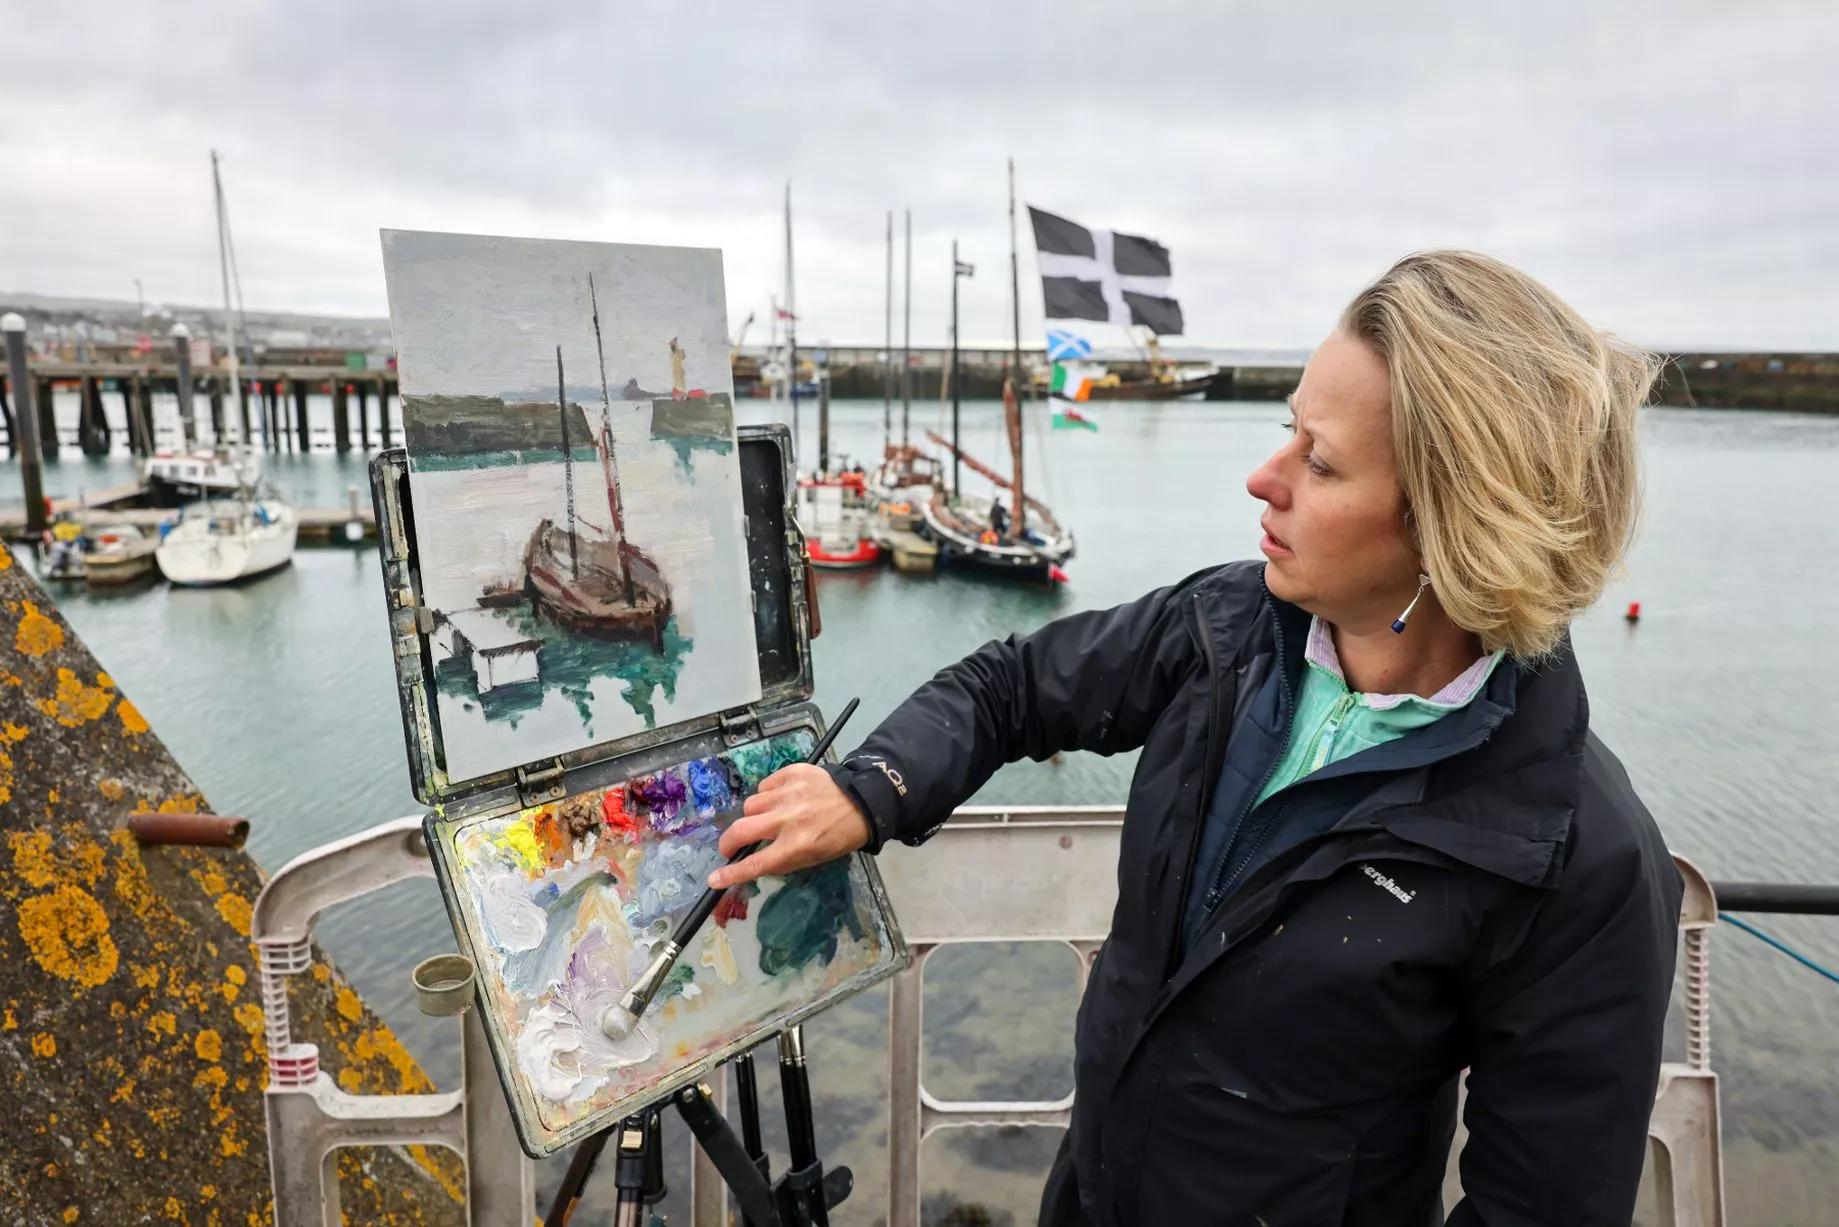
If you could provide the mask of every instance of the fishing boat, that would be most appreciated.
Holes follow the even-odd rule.
[[[1064,582],[1063,566],[1075,553],[1074,536],[1041,500],[1027,493],[1024,478],[1025,435],[1016,377],[1021,370],[1019,277],[1015,246],[1015,203],[1013,163],[1009,165],[1012,295],[1014,342],[1010,373],[1003,386],[1004,414],[1013,467],[1007,478],[963,451],[960,432],[961,402],[958,378],[957,280],[970,274],[969,266],[959,264],[955,242],[953,248],[952,439],[928,432],[929,439],[953,459],[953,478],[948,488],[940,485],[920,507],[926,533],[938,546],[944,564],[1031,582]],[[1009,495],[1006,507],[997,499],[966,495],[957,471],[966,466]]]
[[[172,508],[200,500],[234,496],[239,489],[257,482],[261,476],[260,454],[249,448],[232,449],[226,445],[213,449],[197,449],[180,453],[162,451],[144,461],[141,473],[148,502],[154,507]]]
[[[164,529],[154,555],[160,571],[172,584],[183,586],[211,586],[227,584],[265,574],[288,564],[294,553],[298,523],[293,507],[271,491],[256,487],[242,487],[233,497],[200,501],[182,506],[176,519]]]
[[[866,491],[866,475],[859,472],[845,471],[804,479],[798,483],[797,520],[807,539],[807,547],[812,564],[822,569],[862,569],[879,563],[883,551],[872,533],[874,512]]]
[[[595,446],[605,483],[610,524],[604,532],[582,522],[575,509],[573,453],[561,347],[556,348],[558,410],[560,414],[567,511],[565,524],[544,518],[532,533],[523,555],[523,589],[536,610],[575,631],[601,638],[646,637],[661,652],[665,628],[673,610],[670,587],[653,559],[626,539],[597,302],[590,273],[589,284],[603,393],[603,416]],[[673,340],[673,397],[688,396],[682,385],[681,367]],[[503,593],[489,588],[482,595],[482,605]]]

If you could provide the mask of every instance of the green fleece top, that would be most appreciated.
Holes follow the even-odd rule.
[[[1461,674],[1429,699],[1409,694],[1371,694],[1351,691],[1346,683],[1327,622],[1313,618],[1306,648],[1303,676],[1285,752],[1267,783],[1255,799],[1257,804],[1323,767],[1432,723],[1468,705],[1480,692],[1505,652],[1480,657]]]

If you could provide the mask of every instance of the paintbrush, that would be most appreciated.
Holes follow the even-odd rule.
[[[601,1031],[610,1039],[621,1040],[629,1036],[643,1013],[660,990],[681,954],[729,888],[705,888],[702,894],[682,918],[670,938],[662,945],[650,964],[617,1004],[607,1009],[600,1020]],[[852,698],[837,719],[819,740],[805,761],[809,764],[819,763],[859,704],[859,699]],[[763,845],[762,841],[742,847],[727,863],[731,865],[753,854]]]

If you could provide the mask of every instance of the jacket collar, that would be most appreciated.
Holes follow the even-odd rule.
[[[1568,633],[1551,656],[1535,663],[1505,658],[1472,703],[1413,735],[1336,764],[1317,776],[1377,771],[1392,777],[1349,814],[1343,825],[1377,823],[1398,838],[1431,849],[1482,870],[1532,887],[1550,884],[1561,861],[1581,785],[1583,747],[1588,734],[1588,703]],[[1310,614],[1268,592],[1261,564],[1245,563],[1224,568],[1217,598],[1206,601],[1207,621],[1221,665],[1237,656],[1273,652],[1293,683],[1301,673]]]

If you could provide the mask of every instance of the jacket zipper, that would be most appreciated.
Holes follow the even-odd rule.
[[[1292,727],[1295,701],[1288,674],[1284,667],[1281,624],[1274,622],[1273,629],[1276,640],[1276,653],[1274,667],[1278,669],[1285,720],[1285,729],[1283,739],[1262,778],[1241,810],[1234,825],[1232,839],[1236,839],[1246,820],[1257,806],[1257,799],[1274,776],[1286,753],[1293,734]],[[1225,894],[1268,837],[1269,823],[1247,846],[1236,861],[1224,861],[1215,875],[1204,904],[1207,913],[1211,914],[1224,900]]]
[[[1245,868],[1260,854],[1288,806],[1282,802],[1251,834],[1242,853],[1230,868],[1222,866],[1225,877],[1215,887],[1208,900],[1209,910],[1233,890]],[[1322,742],[1331,739],[1338,731],[1352,705],[1350,694],[1342,697],[1318,731],[1313,735],[1317,744],[1312,750],[1310,763],[1304,772],[1304,780],[1321,766]],[[1253,796],[1252,808],[1256,808],[1256,797],[1262,793],[1287,753],[1289,741],[1293,739],[1293,729],[1286,732],[1286,741],[1258,790]],[[1252,814],[1249,808],[1241,818],[1241,824]]]
[[[1192,618],[1207,666],[1209,686],[1203,777],[1198,795],[1198,806],[1187,852],[1183,878],[1184,898],[1192,880],[1202,831],[1217,769],[1212,764],[1217,752],[1219,694],[1220,690],[1216,652],[1202,612],[1201,594],[1195,593],[1191,607]],[[1168,943],[1169,953],[1163,979],[1172,974],[1179,963],[1184,908],[1178,905],[1174,910],[1174,931]]]

